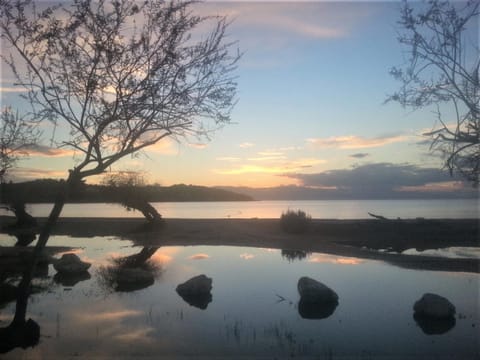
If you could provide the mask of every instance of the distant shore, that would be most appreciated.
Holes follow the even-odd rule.
[[[197,245],[261,247],[326,253],[340,256],[364,258],[385,261],[397,266],[416,269],[471,272],[480,273],[480,260],[469,258],[455,259],[418,255],[401,255],[402,250],[415,248],[419,251],[457,246],[479,247],[479,220],[471,219],[365,220],[313,220],[308,230],[302,234],[288,234],[281,230],[279,219],[165,219],[164,226],[153,230],[146,228],[144,219],[139,218],[61,218],[51,234],[77,237],[114,236],[130,241],[139,246],[192,246]],[[7,232],[4,228],[15,221],[12,217],[0,216],[1,232]],[[40,227],[45,219],[39,218]]]

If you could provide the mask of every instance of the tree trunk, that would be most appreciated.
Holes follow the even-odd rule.
[[[41,229],[38,240],[33,251],[30,265],[26,270],[22,279],[19,285],[19,299],[23,296],[28,296],[30,289],[30,285],[38,262],[39,256],[49,240],[50,234],[58,219],[63,209],[64,205],[67,200],[72,187],[78,182],[79,178],[78,174],[74,171],[70,171],[70,174],[56,199],[53,207],[45,224]]]

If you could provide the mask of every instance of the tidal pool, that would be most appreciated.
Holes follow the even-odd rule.
[[[34,280],[42,286],[40,291],[30,296],[27,311],[27,318],[32,318],[40,327],[40,338],[36,347],[16,348],[0,356],[7,359],[93,357],[132,358],[233,358],[258,357],[273,358],[292,357],[337,359],[342,358],[435,358],[470,359],[479,357],[479,274],[408,270],[395,267],[384,262],[287,250],[222,246],[159,247],[148,260],[155,271],[155,281],[153,285],[134,291],[115,291],[105,280],[105,267],[112,264],[111,258],[139,253],[142,248],[133,246],[129,241],[112,238],[75,238],[56,236],[48,244],[78,247],[75,251],[82,259],[92,262],[89,276],[69,283],[55,278],[55,270],[50,266],[46,277]],[[328,317],[313,320],[300,311],[297,282],[304,275],[320,281],[334,290],[339,295],[339,304]],[[413,316],[413,304],[426,292],[436,293],[449,299],[456,307],[455,323],[445,328],[429,328],[417,323]],[[177,285],[201,273],[213,279],[212,298],[203,309],[188,304],[176,292]],[[0,304],[0,327],[7,327],[15,312],[15,303]]]

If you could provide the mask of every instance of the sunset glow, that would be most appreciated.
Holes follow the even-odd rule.
[[[398,3],[393,2],[207,2],[195,5],[195,11],[203,15],[217,14],[230,16],[229,40],[237,42],[242,55],[236,73],[238,84],[238,102],[232,112],[231,123],[212,133],[209,142],[194,138],[167,138],[141,152],[138,156],[123,158],[109,170],[135,170],[145,174],[151,183],[169,185],[181,183],[211,186],[237,186],[266,187],[293,185],[335,189],[342,185],[329,182],[309,183],[306,178],[321,178],[333,172],[348,171],[358,167],[385,164],[395,169],[407,165],[420,171],[441,169],[442,159],[431,153],[423,135],[435,127],[436,116],[431,108],[410,112],[393,103],[385,103],[387,95],[397,90],[399,85],[389,74],[389,70],[404,61],[404,50],[397,40]],[[28,180],[36,178],[65,178],[68,170],[78,162],[80,154],[69,148],[56,148],[56,143],[69,135],[69,129],[59,127],[45,126],[43,145],[27,149],[31,157],[22,160],[9,176],[14,180]],[[428,182],[391,184],[402,191],[455,191],[464,185],[455,178],[448,183],[449,174],[436,173]],[[14,84],[12,75],[6,65],[2,65],[1,86],[2,104],[21,108],[26,106],[18,96],[23,90]],[[454,113],[448,109],[442,109],[446,123],[452,122]],[[119,90],[107,87],[104,91],[110,93]],[[99,177],[87,179],[92,183],[99,182]]]

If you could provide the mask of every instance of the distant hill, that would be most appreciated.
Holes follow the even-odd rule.
[[[156,185],[139,186],[136,190],[150,202],[176,202],[199,201],[249,201],[254,200],[249,196],[225,189],[180,184],[165,187]],[[54,201],[62,185],[62,181],[50,179],[43,179],[19,183],[8,183],[3,185],[1,197],[2,202],[8,202],[16,199],[20,199],[28,203],[49,203]],[[70,197],[69,202],[78,203],[90,203],[119,202],[114,192],[110,191],[108,186],[101,185],[81,184]]]
[[[355,200],[408,199],[445,199],[466,198],[478,199],[479,195],[478,191],[472,188],[468,188],[461,190],[446,192],[448,191],[397,191],[387,188],[365,189],[361,192],[357,192],[346,189],[323,189],[298,186],[283,186],[263,188],[237,187],[219,187],[219,189],[245,194],[256,200]]]

